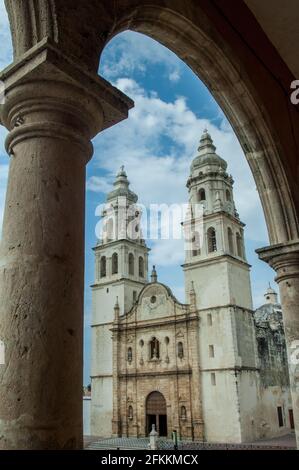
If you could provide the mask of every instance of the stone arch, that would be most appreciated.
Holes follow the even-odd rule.
[[[299,234],[298,214],[299,202],[295,173],[283,163],[290,159],[295,167],[294,152],[298,154],[294,134],[291,129],[295,124],[299,125],[298,115],[292,117],[294,123],[289,122],[289,142],[283,142],[287,137],[279,133],[278,120],[274,123],[270,112],[261,105],[261,100],[269,98],[261,95],[255,74],[240,74],[239,69],[243,67],[250,72],[250,66],[233,46],[232,39],[222,31],[222,36],[216,26],[219,19],[212,6],[207,9],[201,0],[190,0],[190,9],[184,9],[184,2],[178,2],[172,7],[161,1],[153,5],[150,0],[129,0],[124,3],[115,1],[112,7],[110,0],[97,1],[91,0],[87,7],[86,2],[79,0],[76,5],[76,15],[69,14],[73,9],[71,0],[40,0],[36,2],[16,2],[12,0],[5,0],[10,19],[15,58],[19,57],[40,41],[45,40],[58,44],[61,50],[79,60],[83,66],[96,72],[101,52],[108,41],[121,31],[130,30],[141,32],[155,39],[176,53],[195,73],[207,86],[227,116],[241,144],[254,176],[260,196],[265,215],[270,241],[275,244],[298,238]],[[249,11],[246,6],[240,7],[243,14],[248,16]],[[185,31],[178,39],[176,31]],[[284,91],[279,100],[287,100]],[[278,86],[287,86],[285,81]]]

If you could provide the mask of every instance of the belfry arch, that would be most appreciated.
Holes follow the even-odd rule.
[[[222,1],[190,0],[186,8],[186,2],[165,0],[89,1],[77,0],[75,10],[73,0],[41,0],[37,2],[5,0],[10,19],[14,50],[14,64],[1,75],[6,87],[6,101],[1,110],[1,122],[10,132],[5,145],[11,160],[1,247],[0,295],[3,300],[0,312],[0,335],[7,343],[5,377],[0,371],[0,393],[8,413],[0,412],[0,448],[79,448],[82,444],[81,393],[82,347],[84,185],[85,165],[92,154],[91,140],[97,133],[127,117],[129,109],[133,104],[128,98],[97,76],[100,55],[107,42],[117,33],[129,29],[143,33],[157,40],[177,54],[207,86],[229,120],[239,140],[254,176],[264,210],[271,246],[260,250],[258,255],[275,269],[280,288],[287,343],[290,355],[293,342],[299,338],[299,229],[298,152],[299,118],[298,109],[289,102],[289,88],[293,76],[243,3],[236,8],[247,20],[248,28],[239,24]],[[291,389],[293,398],[295,428],[299,431],[299,400],[295,369],[290,366]],[[36,364],[36,371],[27,392],[15,403],[15,395],[26,378],[32,364]],[[39,393],[45,368],[52,383],[42,401]],[[59,194],[62,210],[57,214],[52,196],[56,188]],[[30,230],[26,231],[26,211],[43,216],[30,219]],[[263,45],[264,57],[254,51],[256,37]],[[55,388],[61,389],[60,401],[51,401]],[[76,225],[68,211],[71,204],[76,215]],[[30,162],[31,154],[36,156],[35,162]],[[52,291],[49,299],[44,291]],[[39,324],[34,319],[37,311]],[[16,127],[19,116],[22,123]],[[57,347],[53,348],[53,336]]]

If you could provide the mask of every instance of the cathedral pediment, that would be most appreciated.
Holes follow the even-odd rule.
[[[166,317],[170,317],[174,315],[174,310],[176,307],[177,314],[184,313],[189,306],[178,303],[170,288],[160,283],[150,283],[144,287],[139,296],[137,308],[137,320],[148,320],[153,318]]]

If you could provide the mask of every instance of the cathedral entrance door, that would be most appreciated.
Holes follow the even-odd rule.
[[[155,424],[156,431],[158,432],[159,436],[167,436],[167,422],[166,401],[163,395],[159,392],[156,391],[149,394],[146,401],[146,434],[148,436],[152,429],[152,425]]]

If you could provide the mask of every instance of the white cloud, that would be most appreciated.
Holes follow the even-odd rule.
[[[100,74],[106,78],[111,80],[126,75],[131,76],[135,73],[145,75],[148,71],[148,67],[163,64],[166,75],[171,82],[177,82],[181,76],[180,70],[182,66],[177,56],[168,49],[150,38],[142,34],[130,31],[126,31],[115,37],[111,43],[107,45],[103,52],[100,67]]]
[[[86,185],[88,190],[96,192],[101,192],[105,193],[109,192],[112,188],[112,181],[110,184],[107,180],[107,178],[97,176],[93,176],[88,179],[88,180]]]
[[[165,266],[179,266],[184,260],[184,245],[183,240],[175,240],[172,239],[168,240],[158,240],[151,243],[151,250],[149,260],[150,265]]]
[[[180,78],[180,74],[178,70],[176,70],[172,71],[169,75],[169,80],[173,82],[178,82]]]

